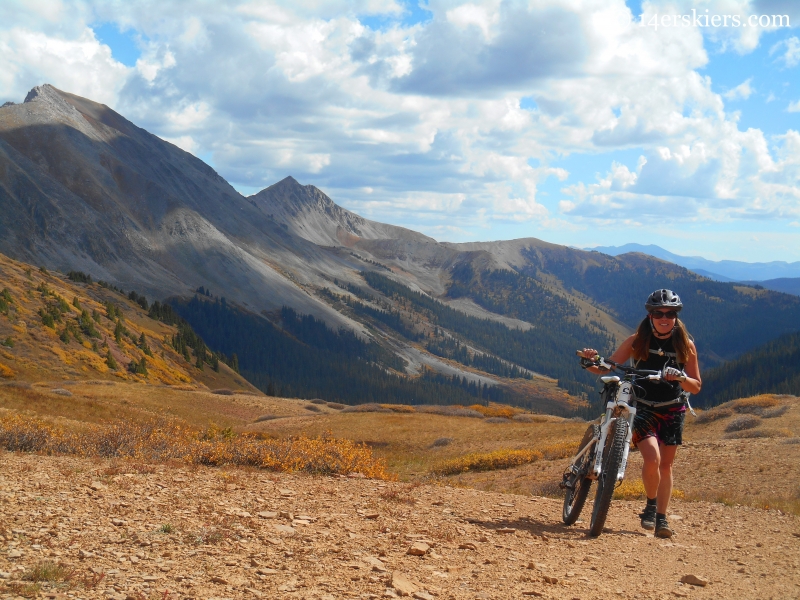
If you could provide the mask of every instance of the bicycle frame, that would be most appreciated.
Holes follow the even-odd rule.
[[[617,376],[605,376],[600,379],[606,384],[616,384],[616,389],[613,398],[607,402],[605,414],[600,426],[600,436],[597,447],[601,450],[596,453],[592,470],[588,475],[592,479],[597,479],[602,471],[603,452],[609,431],[613,422],[621,418],[627,420],[629,425],[623,457],[619,470],[615,478],[617,482],[622,481],[626,470],[633,430],[633,421],[636,415],[635,400],[632,381],[622,380]],[[587,448],[591,447],[590,443]]]
[[[579,450],[564,474],[560,487],[566,490],[563,504],[562,519],[567,526],[575,524],[587,498],[593,479],[598,482],[589,533],[595,537],[601,534],[613,496],[614,487],[624,479],[633,435],[633,423],[637,413],[637,399],[634,390],[639,380],[662,380],[662,373],[657,371],[641,370],[595,356],[594,361],[582,357],[581,363],[584,368],[594,366],[609,371],[613,369],[621,371],[622,377],[610,374],[600,377],[604,384],[602,399],[606,402],[605,413],[599,424],[591,424],[581,440]]]
[[[597,450],[591,472],[586,475],[595,481],[603,471],[603,452],[612,423],[621,418],[626,420],[629,426],[625,442],[625,446],[620,468],[615,478],[615,482],[623,481],[627,465],[633,433],[633,422],[637,411],[636,406],[636,399],[633,391],[634,379],[638,377],[644,377],[651,380],[661,380],[662,376],[658,372],[638,370],[598,357],[599,361],[593,365],[609,369],[621,369],[624,373],[624,378],[614,375],[602,376],[601,379],[605,385],[615,385],[613,397],[606,403],[606,411],[600,425],[600,435],[596,443]],[[591,443],[575,458],[577,459],[596,445]]]

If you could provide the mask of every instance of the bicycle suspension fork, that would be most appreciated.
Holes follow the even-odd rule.
[[[595,479],[600,476],[603,468],[603,451],[608,440],[608,434],[612,423],[618,419],[623,419],[627,421],[629,426],[627,432],[623,456],[619,470],[615,477],[615,481],[622,481],[625,474],[633,432],[633,422],[637,409],[629,403],[633,397],[631,382],[624,381],[619,384],[615,398],[607,403],[605,417],[600,429],[600,435],[591,476]]]

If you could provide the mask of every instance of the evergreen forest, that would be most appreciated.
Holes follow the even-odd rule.
[[[510,328],[499,322],[470,316],[375,272],[362,272],[366,282],[373,288],[388,296],[400,297],[410,301],[417,310],[425,312],[431,321],[480,349],[507,361],[538,373],[557,378],[559,386],[574,395],[591,394],[596,386],[596,377],[584,371],[575,356],[576,349],[592,345],[597,348],[608,349],[613,345],[610,336],[583,327],[575,320],[556,316],[575,317],[576,309],[561,299],[541,292],[539,284],[535,283],[537,298],[531,300],[526,315],[535,327],[526,331]],[[525,300],[511,300],[506,303],[523,303]],[[458,354],[454,354],[453,359],[458,361]],[[537,300],[543,300],[537,309]]]
[[[702,392],[698,397],[698,405],[705,407],[712,407],[729,400],[765,393],[800,395],[800,332],[783,335],[720,366],[702,374],[703,384]]]
[[[266,319],[227,304],[224,298],[211,300],[196,296],[189,301],[171,300],[170,305],[214,350],[226,356],[237,354],[239,372],[261,390],[271,395],[306,398],[318,398],[352,404],[364,403],[451,404],[471,405],[477,403],[512,401],[503,387],[481,384],[456,376],[450,377],[424,370],[421,376],[413,378],[397,373],[404,365],[401,360],[373,342],[365,342],[349,331],[334,331],[312,316],[299,314],[285,306],[281,312],[281,329]]]
[[[673,264],[636,254],[628,254],[612,257],[599,253],[591,253],[597,260],[593,263],[578,262],[567,252],[547,258],[532,250],[522,252],[530,262],[525,272],[531,274],[544,271],[557,276],[567,290],[572,289],[590,298],[595,305],[602,307],[634,330],[645,315],[644,301],[654,289],[668,287],[680,295],[684,306],[681,317],[696,342],[702,368],[707,369],[732,359],[787,332],[800,330],[800,297],[744,285],[710,280]]]

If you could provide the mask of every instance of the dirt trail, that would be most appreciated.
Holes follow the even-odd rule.
[[[0,597],[11,598],[26,590],[21,575],[43,561],[62,562],[74,570],[70,584],[41,585],[48,597],[101,598],[380,598],[407,595],[419,599],[442,598],[800,598],[800,519],[773,511],[706,503],[674,503],[671,519],[678,532],[672,541],[656,540],[638,527],[638,503],[614,502],[609,519],[609,530],[596,540],[586,536],[585,523],[567,529],[560,524],[561,501],[446,487],[422,486],[338,477],[316,477],[236,470],[141,465],[4,453],[0,459]],[[686,574],[709,581],[705,587],[679,583]],[[407,553],[416,543],[420,556]]]

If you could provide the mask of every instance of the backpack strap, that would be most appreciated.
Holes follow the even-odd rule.
[[[682,393],[679,397],[673,400],[662,402],[653,402],[638,398],[635,400],[639,403],[652,407],[661,407],[670,406],[676,404],[686,404],[688,400]]]
[[[666,352],[662,350],[649,349],[649,353],[652,354],[660,356],[666,356],[677,359],[677,354],[674,352]]]

